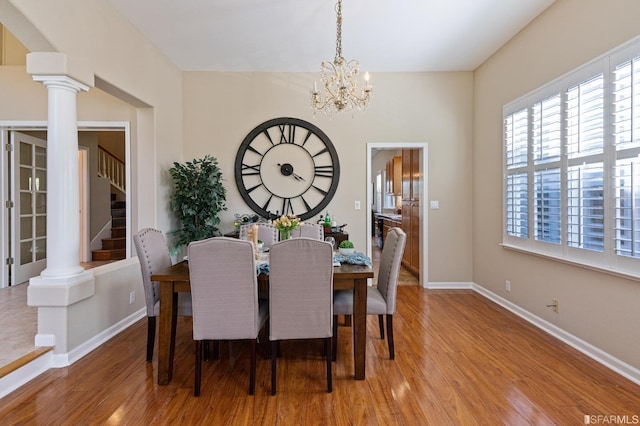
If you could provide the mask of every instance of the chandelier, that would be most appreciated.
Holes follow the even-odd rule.
[[[365,73],[362,89],[359,88],[359,64],[357,60],[346,61],[342,56],[342,0],[338,0],[336,7],[337,18],[336,23],[337,29],[336,53],[333,62],[322,61],[321,66],[321,87],[322,93],[318,91],[318,86],[315,81],[311,95],[311,101],[314,111],[322,111],[326,114],[331,114],[347,110],[363,110],[368,104],[371,96],[372,88],[369,82],[369,72]]]

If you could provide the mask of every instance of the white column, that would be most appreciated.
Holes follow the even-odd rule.
[[[47,174],[47,268],[40,274],[44,278],[68,277],[81,274],[84,270],[79,263],[79,196],[78,187],[79,183],[77,154],[78,148],[77,125],[77,92],[89,90],[87,86],[66,76],[33,76],[34,80],[42,82],[48,90]]]

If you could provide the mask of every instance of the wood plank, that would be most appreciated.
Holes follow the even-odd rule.
[[[5,424],[249,424],[406,425],[417,424],[452,425],[521,424],[583,424],[584,415],[611,414],[640,415],[640,386],[634,384],[484,298],[470,291],[425,290],[417,286],[401,286],[398,290],[398,311],[394,316],[396,360],[390,361],[386,341],[379,338],[376,316],[367,317],[366,380],[353,381],[352,328],[341,326],[337,362],[333,365],[334,392],[326,393],[322,342],[310,340],[307,344],[282,342],[283,356],[278,359],[278,394],[270,396],[270,360],[258,355],[255,396],[248,395],[249,342],[221,343],[221,358],[203,363],[202,396],[193,398],[194,359],[190,317],[177,318],[175,361],[172,382],[164,387],[156,383],[157,361],[145,363],[146,319],[140,321],[71,366],[48,371],[0,401],[0,416]]]

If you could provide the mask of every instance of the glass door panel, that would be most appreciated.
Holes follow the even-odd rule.
[[[15,227],[12,234],[12,250],[14,261],[11,277],[12,285],[18,284],[26,281],[30,278],[39,275],[46,265],[46,190],[47,186],[46,163],[46,141],[35,137],[17,132],[12,132],[12,141],[14,148],[14,170],[15,176],[12,197],[14,201]]]

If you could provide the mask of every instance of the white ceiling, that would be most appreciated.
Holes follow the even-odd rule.
[[[336,29],[335,0],[108,0],[180,68],[185,70],[301,72],[318,72],[322,60],[332,61],[335,55]],[[359,59],[362,71],[383,72],[422,71],[468,71],[476,68],[551,4],[555,0],[343,0],[342,52],[345,60]]]

